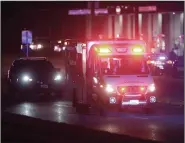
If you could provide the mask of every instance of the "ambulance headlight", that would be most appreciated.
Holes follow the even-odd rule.
[[[32,80],[32,78],[28,75],[23,75],[22,77],[22,81],[25,82],[31,82]]]
[[[150,84],[148,87],[148,91],[150,92],[154,92],[156,90],[155,85],[156,84]]]
[[[56,74],[54,78],[55,81],[60,81],[62,78],[63,77],[59,74]]]
[[[107,85],[105,89],[106,91],[106,92],[110,93],[114,92],[114,88],[110,85]]]

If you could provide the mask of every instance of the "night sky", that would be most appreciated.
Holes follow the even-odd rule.
[[[87,2],[80,1],[70,2],[48,2],[1,2],[1,9],[2,25],[1,29],[2,29],[1,35],[2,39],[1,48],[2,46],[2,51],[7,53],[13,52],[20,51],[21,39],[21,32],[25,27],[33,32],[33,37],[48,37],[50,32],[50,40],[56,40],[62,38],[84,38],[85,34],[85,16],[68,16],[68,10],[78,8],[87,8]],[[112,5],[122,5],[128,3],[126,2],[120,2],[122,1],[117,2],[101,2],[99,7],[106,7]],[[147,5],[150,3],[142,2],[128,2],[133,4],[137,4],[139,3],[143,5]],[[182,7],[183,3],[181,1],[181,4],[179,3]],[[149,5],[157,3],[153,2]],[[175,2],[176,4],[179,2]]]
[[[81,24],[75,24],[77,23],[82,23],[83,25],[83,21],[84,17],[80,17],[68,16],[68,9],[73,9],[77,7],[80,8],[85,8],[86,6],[86,2],[2,2],[2,51],[5,52],[13,52],[19,50],[20,50],[21,38],[21,30],[25,28],[30,29],[33,33],[33,37],[48,37],[49,35],[49,31],[51,31],[51,40],[55,40],[61,38],[65,38],[74,37],[78,36],[78,32],[75,32],[75,29],[80,27],[74,27]],[[84,32],[82,28],[79,30],[81,31],[81,35],[83,35],[85,31]]]

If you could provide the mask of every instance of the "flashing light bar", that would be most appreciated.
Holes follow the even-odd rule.
[[[99,47],[101,48],[95,48],[95,52],[96,51],[100,54],[106,54],[111,53],[111,52],[109,48],[103,48]]]
[[[142,53],[143,52],[143,48],[137,47],[135,47],[135,49],[134,47],[132,51],[135,53]]]

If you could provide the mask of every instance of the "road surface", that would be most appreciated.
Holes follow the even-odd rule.
[[[128,135],[133,137],[137,137],[145,139],[149,139],[153,140],[171,142],[177,142],[179,143],[184,141],[184,102],[178,102],[178,104],[167,104],[169,103],[173,103],[174,99],[178,99],[178,101],[184,100],[184,92],[183,85],[184,83],[181,79],[179,83],[179,80],[166,78],[155,78],[156,85],[158,90],[158,94],[162,102],[157,103],[153,108],[155,112],[150,114],[145,114],[138,110],[129,110],[125,112],[121,112],[107,111],[106,116],[100,116],[97,111],[93,110],[88,114],[84,115],[76,113],[75,109],[71,105],[71,90],[69,87],[69,91],[63,94],[63,99],[61,100],[58,99],[53,101],[37,101],[27,102],[21,101],[17,102],[12,100],[4,95],[2,99],[2,110],[9,113],[32,117],[38,119],[46,120],[61,123],[73,124],[87,127],[92,129],[104,131],[112,133]],[[163,102],[169,99],[171,100],[168,102]],[[174,96],[179,98],[171,98]]]
[[[129,110],[126,112],[107,112],[105,117],[100,116],[97,112],[92,112],[88,114],[84,115],[77,114],[71,104],[71,102],[63,101],[52,101],[48,102],[23,102],[9,107],[4,110],[6,112],[17,114],[30,117],[62,123],[72,124],[79,125],[87,127],[112,133],[128,135],[130,136],[160,141],[169,141],[167,142],[173,141],[174,143],[174,139],[178,139],[178,142],[183,141],[184,119],[184,111],[182,106],[177,106],[158,104],[154,107],[156,113],[149,114],[145,114],[137,110]]]

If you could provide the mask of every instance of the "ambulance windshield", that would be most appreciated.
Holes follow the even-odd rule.
[[[146,62],[143,57],[139,56],[113,56],[109,57],[102,57],[100,58],[101,64],[101,68],[102,74],[109,75],[133,75],[144,74],[148,74],[149,72]]]

